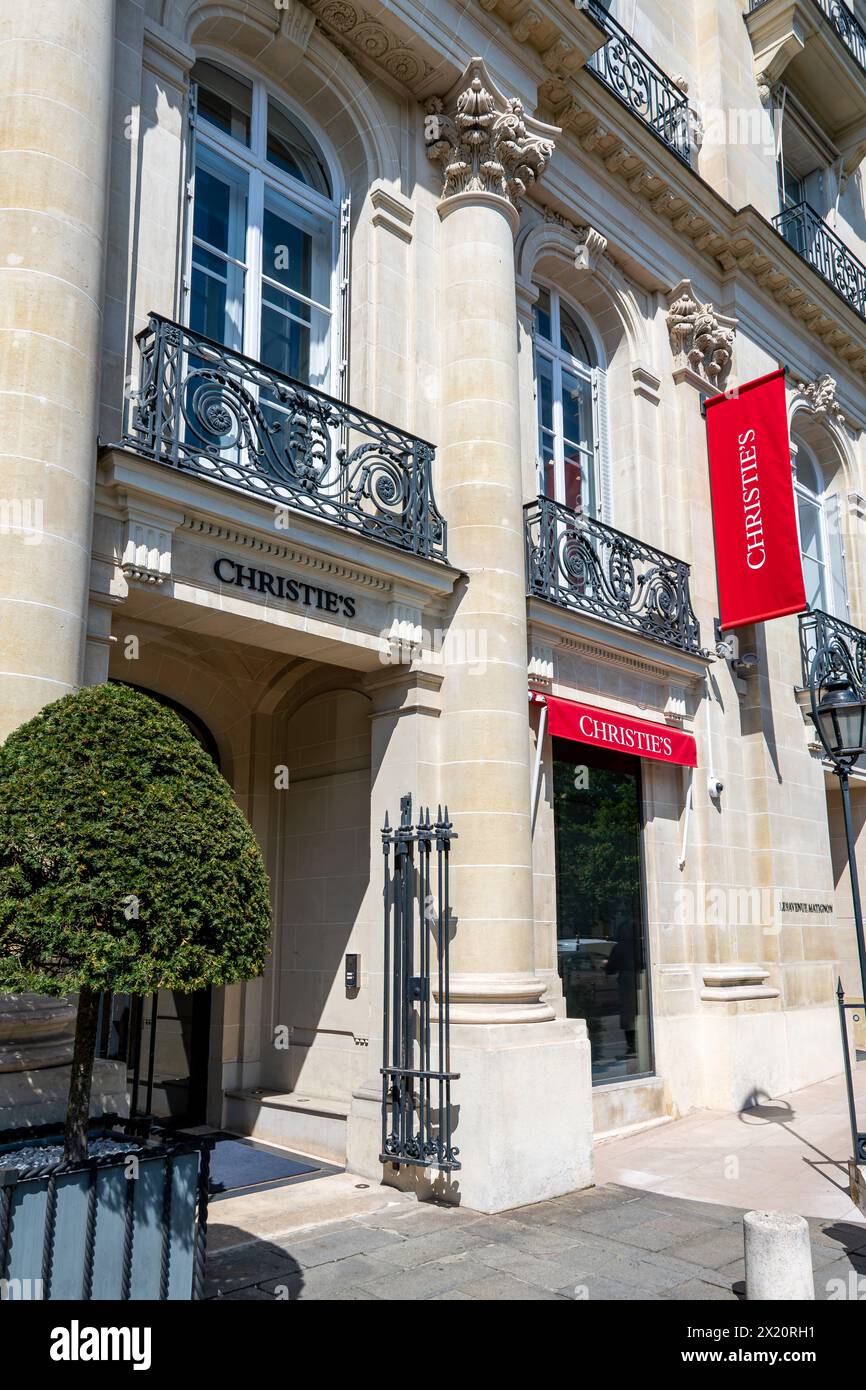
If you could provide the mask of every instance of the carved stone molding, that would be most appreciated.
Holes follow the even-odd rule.
[[[280,17],[280,33],[290,42],[305,53],[316,23],[316,15],[300,0],[273,0]]]
[[[125,577],[146,584],[161,585],[171,576],[172,544],[172,530],[129,518],[124,525],[123,536],[123,547],[120,567]]]
[[[667,325],[676,368],[688,367],[715,390],[722,390],[732,364],[737,320],[718,314],[711,303],[698,301],[690,280],[682,280],[668,295]]]
[[[305,0],[314,16],[339,50],[350,56],[358,55],[373,63],[396,85],[420,95],[430,84],[441,64],[436,61],[437,54],[393,14],[381,8],[374,15],[361,5],[344,0]]]
[[[553,155],[558,128],[544,124],[525,114],[521,100],[506,97],[496,86],[481,57],[472,58],[462,76],[445,97],[430,97],[425,106],[425,140],[428,157],[443,168],[443,198],[464,194],[483,193],[500,196],[516,208],[529,187],[538,182]]]
[[[533,641],[531,643],[527,669],[529,682],[533,684],[551,686],[554,678],[554,655],[553,648],[550,644]]]
[[[766,983],[770,973],[760,965],[707,965],[702,969],[703,985],[700,996],[702,1000],[726,1003],[758,999],[774,999],[780,996],[780,990]]]
[[[578,230],[576,243],[575,268],[584,271],[594,271],[607,253],[608,239],[591,226],[586,226]]]
[[[837,381],[828,373],[823,373],[808,383],[797,382],[798,390],[808,403],[814,415],[820,418],[831,416],[841,425],[845,425],[845,417],[840,408],[836,396]]]

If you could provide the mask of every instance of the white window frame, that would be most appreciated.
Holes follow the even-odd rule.
[[[340,309],[343,293],[340,270],[341,234],[340,186],[333,152],[303,111],[282,92],[232,59],[231,68],[251,84],[250,145],[217,128],[198,112],[195,121],[189,232],[186,251],[184,322],[189,322],[194,246],[193,221],[195,201],[195,174],[200,150],[206,162],[236,170],[246,179],[247,215],[244,254],[235,264],[245,278],[243,329],[240,341],[226,344],[259,362],[260,356],[263,271],[262,260],[264,212],[269,191],[273,201],[287,203],[299,213],[299,226],[305,218],[327,222],[327,263],[325,275],[328,302],[291,291],[292,297],[311,304],[312,311],[327,314],[327,368],[317,386],[332,395],[345,388],[347,344],[342,341],[345,316]],[[331,199],[272,164],[266,159],[268,100],[284,108],[310,136],[323,157],[332,188]],[[203,48],[196,57],[227,69],[226,55]],[[311,353],[311,376],[316,379]],[[286,288],[274,282],[283,294]]]
[[[806,444],[792,441],[792,458],[798,537],[801,561],[804,557],[800,516],[800,502],[815,509],[818,516],[817,533],[820,553],[817,559],[821,576],[821,609],[844,621],[849,621],[849,612],[844,543],[840,529],[837,533],[835,547],[828,528],[828,505],[833,501],[838,509],[838,497],[827,492],[824,480],[824,471],[814,451]],[[800,456],[809,459],[810,472],[820,486],[818,492],[801,478]]]
[[[551,311],[551,340],[540,338],[533,319],[533,365],[535,392],[535,432],[537,441],[541,432],[538,359],[542,357],[552,365],[552,390],[554,465],[554,501],[565,504],[565,446],[562,397],[562,371],[569,371],[588,384],[592,415],[592,446],[590,450],[580,449],[582,458],[587,458],[591,473],[592,508],[586,514],[610,523],[610,492],[607,463],[608,451],[608,424],[606,372],[602,367],[583,362],[562,348],[560,334],[560,304],[563,299],[599,359],[600,353],[584,316],[555,285],[536,278],[533,283],[549,295]],[[544,462],[539,448],[536,463],[538,493],[544,495]]]

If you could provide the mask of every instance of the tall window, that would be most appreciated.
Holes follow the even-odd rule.
[[[820,609],[844,620],[848,619],[848,604],[839,497],[835,494],[826,494],[822,470],[813,452],[801,441],[796,447],[796,471],[795,490],[803,572],[807,601],[811,609]]]
[[[539,492],[590,516],[598,515],[598,457],[601,432],[598,427],[599,370],[589,335],[575,313],[554,289],[538,286],[538,298],[534,308],[534,337],[538,430]]]
[[[197,87],[195,195],[192,232],[189,327],[303,382],[331,389],[333,294],[338,245],[338,209],[324,156],[296,118],[269,95],[263,84],[230,73],[213,63],[201,60],[191,72]]]

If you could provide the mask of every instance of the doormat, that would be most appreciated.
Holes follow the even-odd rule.
[[[271,1148],[255,1141],[224,1133],[217,1135],[211,1158],[209,1192],[214,1198],[253,1189],[262,1190],[317,1176],[322,1176],[342,1170],[306,1157]]]

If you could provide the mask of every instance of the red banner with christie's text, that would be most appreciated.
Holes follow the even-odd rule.
[[[794,501],[786,404],[784,368],[706,401],[706,419],[721,628],[730,629],[805,610],[806,603]]]

